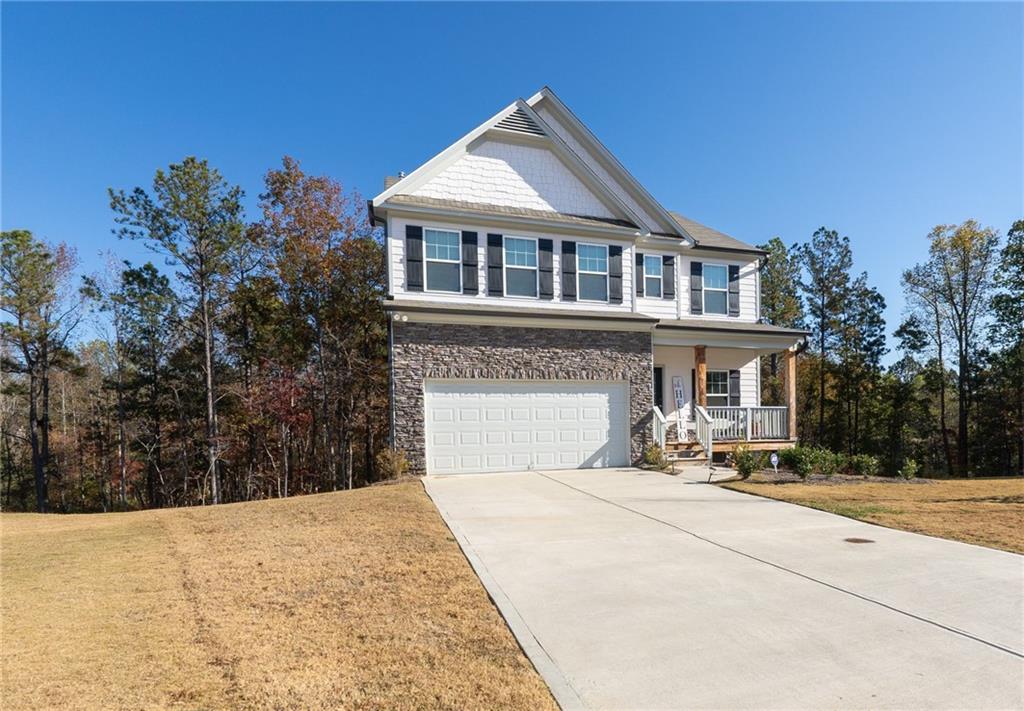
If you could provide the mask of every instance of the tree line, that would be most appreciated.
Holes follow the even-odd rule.
[[[292,157],[266,173],[256,215],[246,219],[242,192],[205,161],[191,157],[156,172],[150,189],[108,190],[116,236],[145,243],[157,260],[137,265],[110,258],[106,271],[79,279],[75,251],[66,244],[50,245],[24,229],[0,234],[0,502],[5,510],[104,511],[242,501],[363,486],[387,475],[387,329],[382,305],[387,271],[381,235],[367,223],[364,201],[329,177],[307,175]],[[890,473],[912,458],[926,475],[941,476],[1024,474],[1024,219],[1002,236],[971,221],[932,230],[927,258],[902,274],[907,310],[895,332],[899,358],[886,367],[885,300],[865,273],[854,274],[850,239],[823,226],[801,245],[770,239],[761,280],[761,309],[765,322],[811,331],[798,366],[798,435],[803,442],[843,452],[878,456]],[[762,398],[767,403],[783,399],[779,358],[762,359]]]
[[[762,315],[769,324],[807,328],[811,333],[798,361],[798,425],[800,441],[847,454],[869,454],[879,457],[886,471],[896,472],[911,459],[930,477],[1024,475],[1024,220],[1015,221],[1004,237],[970,219],[958,225],[938,225],[928,236],[928,257],[903,272],[901,281],[906,301],[905,314],[894,331],[898,360],[883,367],[886,345],[885,300],[865,275],[852,272],[853,257],[849,238],[822,226],[806,243],[789,245],[775,237],[761,247],[770,254],[762,273]],[[765,402],[779,402],[782,394],[776,358],[762,362],[762,395]]]
[[[0,248],[2,328],[0,397],[0,495],[5,510],[102,511],[231,502],[349,488],[376,480],[377,455],[385,444],[387,416],[386,323],[382,307],[386,272],[381,236],[367,223],[364,201],[328,177],[307,175],[291,157],[266,173],[256,220],[246,220],[242,191],[203,160],[190,157],[157,172],[149,189],[108,190],[116,235],[144,243],[162,265],[111,260],[105,272],[77,280],[75,251],[66,245],[50,245],[25,230],[4,231]]]

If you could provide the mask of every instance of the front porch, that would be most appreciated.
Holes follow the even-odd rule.
[[[789,448],[796,445],[796,347],[801,340],[792,333],[747,333],[740,337],[731,333],[724,338],[686,329],[664,332],[659,328],[654,336],[654,440],[673,458],[705,463],[715,454],[732,452],[742,444],[754,450],[773,451]],[[783,402],[766,404],[761,403],[761,358],[775,355],[784,381]]]

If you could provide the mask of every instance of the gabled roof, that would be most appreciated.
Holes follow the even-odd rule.
[[[556,223],[633,228],[642,236],[649,235],[679,238],[691,246],[705,249],[765,254],[762,250],[663,208],[596,137],[546,85],[528,100],[518,99],[482,123],[411,173],[393,184],[370,201],[371,220],[374,208],[386,204],[437,208],[491,215],[541,219]],[[602,215],[583,215],[429,197],[413,194],[465,155],[484,135],[500,140],[540,145],[552,151],[588,188],[613,217]],[[537,110],[542,110],[559,128],[552,126]]]
[[[644,227],[643,222],[576,153],[571,150],[560,136],[548,126],[524,100],[518,99],[478,126],[440,153],[375,197],[371,202],[371,208],[377,208],[397,194],[411,194],[465,154],[470,144],[490,131],[519,138],[526,136],[543,144],[549,149],[606,204],[610,212],[623,221]]]

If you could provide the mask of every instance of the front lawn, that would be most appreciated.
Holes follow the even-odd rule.
[[[0,656],[2,708],[446,708],[556,708],[546,686],[524,656],[418,481],[340,493],[204,508],[74,516],[5,514],[0,518],[3,641]]]
[[[901,480],[873,478],[867,481],[850,477],[836,477],[805,482],[774,478],[770,473],[753,475],[749,480],[722,484],[727,488],[807,506],[876,524],[1020,553],[1024,552],[1024,479]]]

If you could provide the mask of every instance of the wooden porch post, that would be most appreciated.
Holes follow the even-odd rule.
[[[793,348],[784,351],[783,366],[784,394],[788,420],[788,435],[790,440],[797,440],[796,385],[796,352]]]
[[[694,346],[696,381],[696,401],[698,406],[707,407],[706,374],[706,347],[702,345]]]

